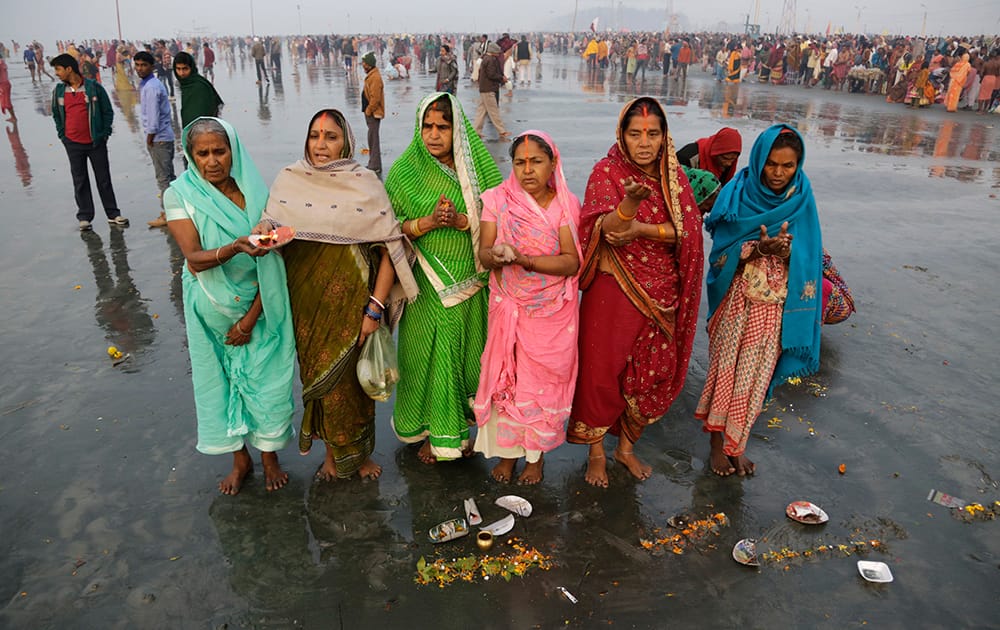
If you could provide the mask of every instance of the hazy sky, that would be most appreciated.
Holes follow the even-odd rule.
[[[371,0],[367,2],[347,2],[340,0],[253,0],[216,0],[203,3],[164,3],[151,0],[119,0],[122,35],[128,39],[146,39],[160,35],[251,33],[251,6],[254,29],[257,34],[295,34],[301,32],[405,32],[470,31],[494,33],[570,29],[576,4],[580,4],[575,25],[582,31],[601,10],[605,15],[600,26],[658,30],[665,25],[669,6],[687,18],[695,29],[712,28],[721,21],[740,25],[759,1],[759,22],[765,32],[773,32],[779,24],[786,0],[677,0],[644,1],[504,0],[501,4],[436,0]],[[854,31],[859,27],[873,33],[921,34],[926,9],[926,31],[928,35],[1000,33],[1000,0],[949,0],[942,2],[907,0],[853,0],[846,3],[823,0],[788,0],[797,2],[796,30],[825,31],[828,23]],[[24,2],[1,0],[0,37],[9,47],[11,38],[22,42],[34,38],[48,43],[58,39],[110,38],[117,36],[115,0],[31,0]],[[629,9],[652,9],[659,18],[656,24],[627,19]]]

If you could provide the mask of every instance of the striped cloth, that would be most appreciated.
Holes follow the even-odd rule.
[[[472,415],[468,400],[477,393],[481,356],[486,338],[487,304],[486,275],[477,267],[474,242],[478,241],[478,219],[481,208],[480,193],[501,183],[502,177],[487,149],[473,129],[454,96],[435,93],[423,98],[418,108],[413,141],[389,170],[385,185],[394,210],[400,222],[432,214],[441,193],[453,202],[458,213],[470,213],[470,232],[446,228],[431,231],[414,242],[420,262],[414,273],[420,290],[418,298],[407,307],[400,322],[398,355],[400,374],[392,425],[400,441],[410,443],[429,438],[432,454],[440,460],[459,458],[468,444]],[[455,120],[453,140],[455,171],[439,162],[425,149],[420,133],[425,110],[442,95],[449,97]]]

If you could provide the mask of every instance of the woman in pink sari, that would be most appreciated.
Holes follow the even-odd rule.
[[[491,476],[498,482],[510,482],[518,458],[524,457],[527,462],[517,481],[522,484],[535,484],[542,480],[543,454],[564,443],[577,374],[578,284],[576,275],[582,261],[577,232],[580,216],[580,201],[568,190],[557,147],[547,134],[532,129],[515,138],[511,146],[512,174],[499,186],[482,194],[479,259],[491,271],[488,329],[474,411],[479,429],[474,448],[488,457],[501,457]]]

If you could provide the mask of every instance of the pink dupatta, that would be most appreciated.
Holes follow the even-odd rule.
[[[484,426],[489,421],[493,407],[498,412],[497,445],[506,448],[521,446],[530,450],[550,451],[564,441],[576,382],[578,355],[578,278],[554,276],[528,271],[517,265],[509,265],[491,273],[488,336],[481,362],[481,377],[474,408],[478,426]],[[550,137],[542,131],[530,130],[521,135],[539,136],[552,148],[557,164],[550,184],[557,193],[547,208],[542,208],[520,185],[513,173],[499,186],[483,193],[482,220],[497,223],[496,243],[509,243],[528,256],[556,255],[560,253],[559,230],[564,224],[570,227],[578,256],[582,257],[577,231],[580,219],[580,202],[567,186],[558,149]]]

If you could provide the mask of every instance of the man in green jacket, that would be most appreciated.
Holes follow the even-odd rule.
[[[52,113],[59,137],[65,147],[70,163],[80,231],[92,230],[92,222],[95,216],[94,204],[87,165],[88,159],[93,169],[99,193],[109,224],[120,227],[128,227],[129,220],[122,216],[117,204],[110,174],[107,150],[107,140],[112,131],[113,113],[111,102],[106,92],[100,84],[93,80],[81,77],[77,60],[69,54],[60,54],[50,61],[60,82],[53,90]]]

